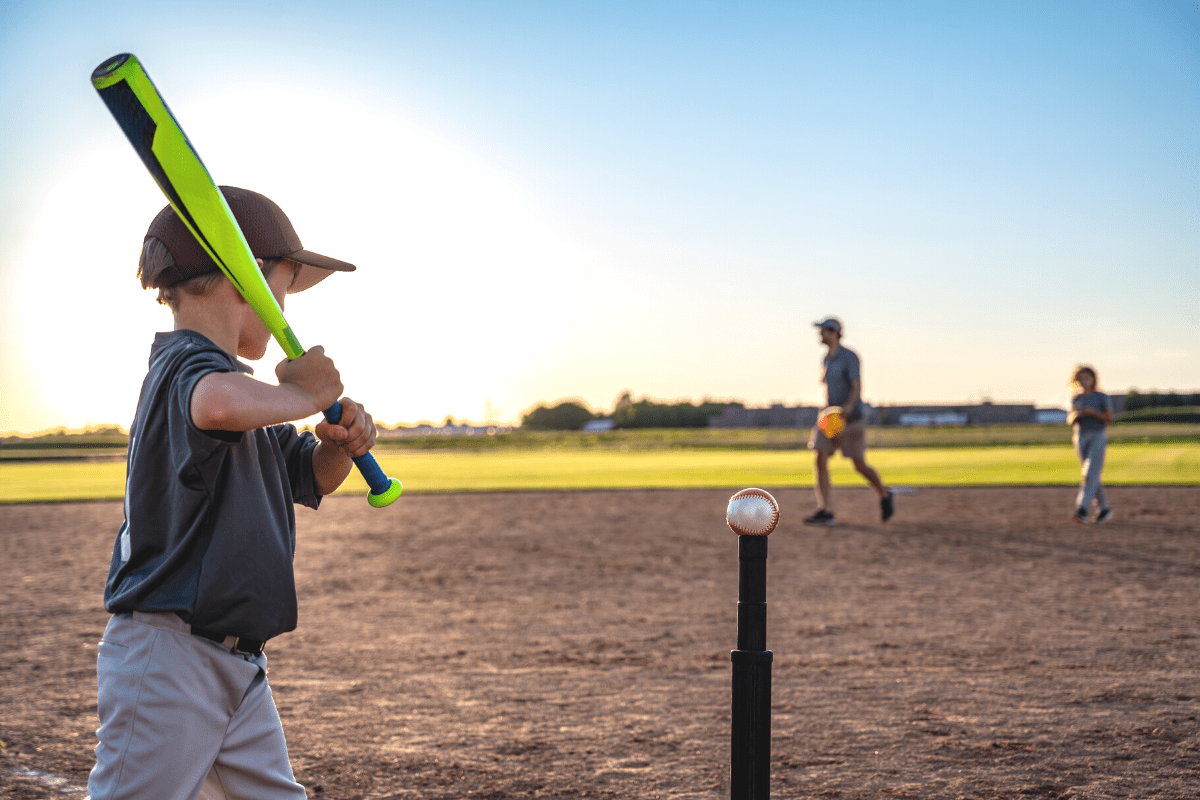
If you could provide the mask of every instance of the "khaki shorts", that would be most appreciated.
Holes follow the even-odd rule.
[[[854,459],[861,459],[865,457],[866,443],[866,419],[860,419],[847,424],[840,435],[832,439],[828,437],[817,427],[813,427],[808,446],[812,450],[827,455],[831,455],[839,449],[844,457]]]

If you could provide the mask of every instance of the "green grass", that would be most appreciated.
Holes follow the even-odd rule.
[[[621,450],[605,448],[555,447],[537,450],[499,449],[470,452],[408,451],[376,448],[376,455],[384,471],[404,481],[407,493],[460,491],[716,487],[739,488],[755,485],[767,488],[812,485],[811,455],[807,451],[663,447]],[[1064,445],[887,448],[869,451],[868,458],[890,484],[921,486],[984,485],[1076,485],[1080,467],[1071,448]],[[125,463],[117,461],[0,462],[0,503],[122,498]],[[1104,477],[1106,484],[1200,485],[1200,448],[1190,441],[1110,444]],[[834,485],[863,485],[848,461],[837,456],[831,463]],[[355,471],[339,493],[365,494],[367,488]]]
[[[0,503],[75,500],[118,499],[124,497],[125,461],[67,461],[0,462]]]
[[[699,428],[695,429],[638,429],[593,433],[566,431],[534,431],[518,430],[491,436],[429,436],[380,439],[377,450],[383,452],[396,449],[473,451],[488,450],[543,450],[547,448],[637,450],[671,448],[764,449],[805,449],[810,434],[807,428]],[[1072,430],[1067,425],[992,425],[956,427],[872,427],[868,429],[868,444],[870,448],[919,447],[975,447],[997,445],[1071,444]],[[1134,423],[1112,425],[1108,430],[1110,442],[1200,442],[1200,423]]]
[[[809,429],[783,428],[700,428],[696,429],[637,429],[596,433],[516,430],[496,435],[452,436],[381,437],[377,446],[377,452],[412,451],[543,451],[548,448],[618,450],[648,450],[676,448],[769,450],[806,448]],[[957,427],[869,427],[868,444],[871,448],[954,447],[975,447],[998,445],[1070,444],[1072,431],[1067,425],[996,425]],[[101,433],[39,436],[26,439],[6,438],[0,447],[0,461],[15,460],[89,458],[124,458],[126,439],[124,433]],[[1119,423],[1108,427],[1109,442],[1200,442],[1200,423],[1139,422]]]

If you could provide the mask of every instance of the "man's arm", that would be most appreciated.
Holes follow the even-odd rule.
[[[862,384],[861,380],[850,380],[851,389],[850,393],[842,405],[843,419],[849,419],[852,412],[859,402],[861,397],[861,390]]]

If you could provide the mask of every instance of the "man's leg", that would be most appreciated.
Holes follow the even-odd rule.
[[[894,494],[883,483],[877,471],[867,463],[864,458],[853,458],[853,462],[856,470],[868,481],[880,499],[881,520],[886,523],[894,514]]]
[[[814,486],[818,510],[824,510],[832,513],[831,498],[831,482],[828,465],[829,454],[818,451],[815,453],[814,470],[815,479]]]
[[[888,493],[877,471],[866,462],[862,457],[852,459],[855,468],[868,482],[872,487],[878,496],[882,498]]]
[[[807,524],[827,526],[834,525],[834,517],[831,508],[832,500],[831,483],[828,466],[828,459],[835,450],[836,446],[834,442],[825,436],[823,431],[813,426],[808,447],[814,451],[814,488],[817,504],[817,511],[803,521]]]
[[[884,484],[878,472],[865,461],[866,442],[866,420],[859,420],[846,426],[841,438],[841,447],[843,455],[851,460],[856,470],[866,479],[880,499],[881,520],[885,522],[894,515],[894,495]]]
[[[835,524],[835,518],[831,508],[832,493],[828,465],[829,453],[819,450],[815,451],[814,471],[815,475],[814,486],[818,507],[815,513],[804,519],[804,524],[823,526],[831,526]]]

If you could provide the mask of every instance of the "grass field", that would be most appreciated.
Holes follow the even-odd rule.
[[[787,449],[689,448],[674,446],[630,449],[555,447],[536,449],[495,449],[463,452],[377,448],[376,455],[385,472],[401,479],[409,492],[493,491],[502,490],[740,487],[755,485],[767,488],[812,485],[810,453]],[[1075,485],[1079,479],[1079,466],[1071,447],[1063,445],[1020,446],[879,448],[869,453],[869,460],[891,485],[928,486],[1017,485]],[[121,461],[27,461],[0,464],[0,503],[122,498],[125,462]],[[1110,444],[1104,478],[1109,485],[1200,485],[1200,446],[1190,441]],[[848,462],[839,457],[832,461],[834,486],[863,484]],[[355,471],[340,492],[365,494],[367,488]]]
[[[535,431],[518,429],[493,435],[459,436],[394,436],[384,429],[376,447],[381,451],[403,450],[474,451],[569,449],[650,450],[669,448],[709,449],[805,449],[809,434],[808,428],[697,428],[693,429],[637,429],[592,433],[573,431]],[[869,427],[867,437],[869,448],[957,447],[1070,445],[1072,430],[1066,425],[1005,425],[952,427]],[[73,435],[51,435],[24,439],[6,438],[0,447],[0,461],[48,459],[123,459],[128,438],[122,433]],[[1200,423],[1129,422],[1109,426],[1108,433],[1110,443],[1200,443]]]
[[[632,450],[680,447],[698,449],[806,449],[809,433],[808,428],[698,428],[694,429],[633,429],[596,433],[516,430],[495,436],[451,437],[434,435],[421,437],[381,438],[379,448],[454,450],[543,449],[547,448]],[[956,427],[869,427],[866,435],[870,448],[965,447],[1071,444],[1072,429],[1064,425],[992,425]],[[1114,424],[1108,428],[1109,442],[1200,442],[1200,423],[1150,423]]]

